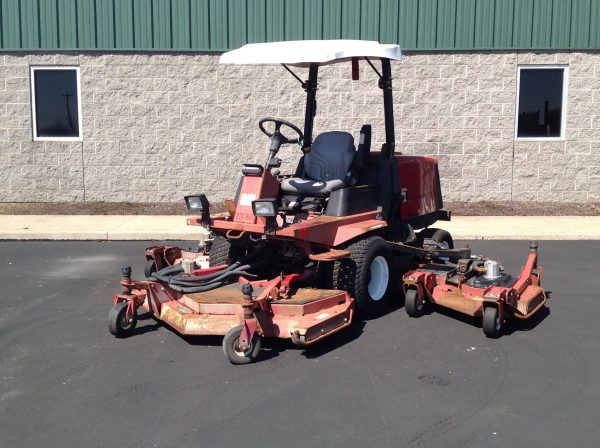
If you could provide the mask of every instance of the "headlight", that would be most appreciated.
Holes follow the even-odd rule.
[[[277,199],[260,199],[252,202],[253,214],[258,217],[276,217],[278,210]]]
[[[195,212],[202,212],[209,213],[209,202],[204,194],[198,194],[194,195],[185,196],[185,200],[188,210]]]

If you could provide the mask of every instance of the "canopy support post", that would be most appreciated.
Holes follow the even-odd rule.
[[[316,100],[318,65],[313,63],[309,68],[309,78],[303,85],[303,86],[307,93],[307,98],[305,114],[304,135],[304,139],[302,147],[302,151],[305,153],[309,153],[312,143],[312,136],[314,117],[316,114],[317,105]]]
[[[393,157],[395,150],[395,135],[394,124],[393,101],[391,66],[389,59],[382,58],[382,74],[379,80],[379,86],[383,91],[385,128],[386,140],[385,146],[383,152],[384,156],[391,159]]]

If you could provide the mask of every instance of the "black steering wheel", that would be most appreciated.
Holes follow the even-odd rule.
[[[288,144],[301,143],[303,139],[303,134],[299,127],[288,121],[281,119],[270,117],[264,117],[259,122],[259,127],[262,132],[271,139],[272,142],[271,149],[278,149],[283,144]],[[282,125],[287,126],[298,134],[298,137],[294,139],[289,138],[283,135],[280,130]],[[264,124],[270,122],[275,123],[275,130],[271,133],[265,129]]]

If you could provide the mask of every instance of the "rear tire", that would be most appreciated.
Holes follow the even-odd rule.
[[[395,279],[394,261],[391,249],[382,237],[374,236],[368,236],[347,245],[342,248],[350,251],[350,256],[332,263],[326,275],[328,287],[347,291],[355,300],[356,308],[359,313],[370,316],[379,314],[385,309],[393,292]]]
[[[422,246],[425,239],[431,239],[438,243],[439,243],[447,249],[453,249],[454,245],[453,240],[449,232],[441,229],[433,228],[428,228],[421,231],[418,235],[419,245]]]
[[[485,335],[489,338],[497,338],[501,336],[502,332],[502,322],[500,321],[498,309],[494,306],[488,306],[484,309],[483,320],[483,330]]]
[[[229,240],[222,235],[216,234],[214,237],[210,250],[209,257],[209,266],[217,266],[234,263],[241,255],[241,251],[239,247],[233,246]]]
[[[407,314],[411,317],[417,318],[422,316],[425,311],[425,303],[420,300],[419,301],[418,292],[416,289],[411,288],[406,291],[405,296],[405,310]]]

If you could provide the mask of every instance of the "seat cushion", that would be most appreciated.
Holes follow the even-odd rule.
[[[299,194],[305,196],[325,196],[334,191],[342,188],[346,185],[342,180],[336,179],[328,181],[318,181],[310,179],[305,179],[295,177],[284,179],[281,183],[282,192]]]

